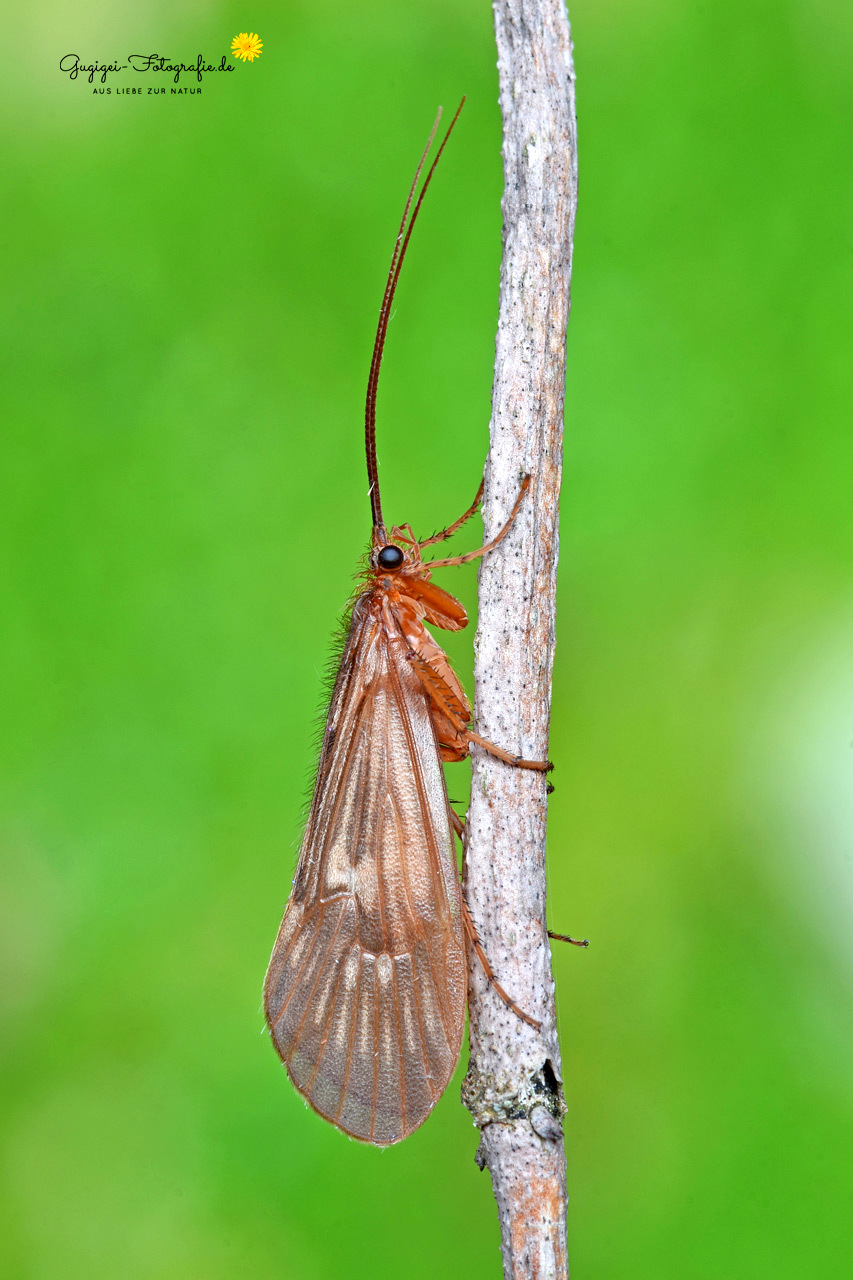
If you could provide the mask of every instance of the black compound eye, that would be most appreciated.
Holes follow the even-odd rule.
[[[404,559],[404,555],[402,551],[398,546],[390,545],[382,548],[378,553],[377,562],[380,568],[388,570],[395,570],[402,566]]]

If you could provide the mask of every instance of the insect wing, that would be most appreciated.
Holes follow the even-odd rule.
[[[315,790],[291,896],[273,952],[265,984],[265,1006],[272,1037],[295,1085],[319,1113],[352,1136],[377,1144],[398,1142],[423,1122],[446,1087],[459,1055],[465,1015],[466,967],[459,881],[441,763],[426,695],[401,633],[371,591],[358,598],[331,702]]]

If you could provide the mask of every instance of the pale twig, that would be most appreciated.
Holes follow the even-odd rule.
[[[475,729],[486,738],[531,760],[547,757],[554,642],[559,490],[561,477],[566,332],[577,185],[574,75],[568,17],[562,0],[494,0],[504,138],[503,252],[489,459],[486,466],[483,511],[487,538],[494,536],[513,505],[522,476],[530,472],[531,484],[509,536],[481,562],[475,678]],[[521,1021],[490,987],[474,957],[470,965],[471,1060],[462,1095],[482,1133],[478,1161],[490,1169],[499,1210],[505,1277],[567,1278],[565,1156],[561,1121],[564,1108],[545,902],[546,776],[509,767],[474,747],[473,784],[466,833],[466,896],[488,958],[511,998],[542,1025],[539,1031]]]

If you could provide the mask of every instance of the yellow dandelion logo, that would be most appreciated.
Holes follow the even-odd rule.
[[[241,33],[232,40],[231,47],[235,57],[247,61],[252,61],[261,54],[263,42],[257,34],[251,33]]]

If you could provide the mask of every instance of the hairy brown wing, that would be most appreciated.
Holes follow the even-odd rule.
[[[265,985],[265,1008],[272,1037],[296,1087],[319,1113],[352,1136],[378,1144],[398,1142],[423,1122],[447,1085],[460,1051],[466,1000],[466,967],[459,882],[441,763],[425,693],[400,632],[380,615],[378,595],[369,591],[357,600],[330,707],[315,790],[292,893],[271,958]]]

